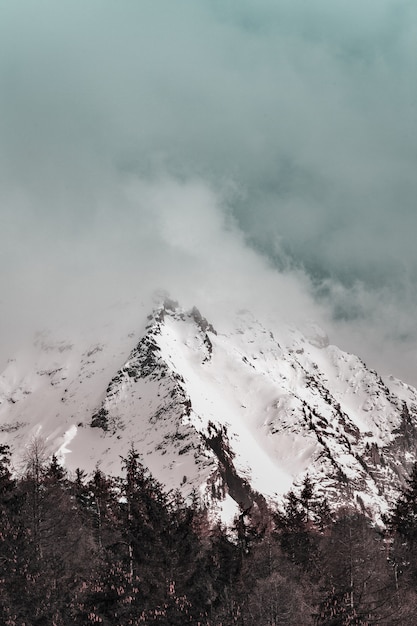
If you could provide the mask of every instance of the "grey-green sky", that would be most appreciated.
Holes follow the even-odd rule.
[[[0,279],[3,335],[10,343],[25,327],[47,322],[50,315],[92,314],[105,301],[162,287],[184,300],[227,307],[234,301],[276,309],[289,319],[307,313],[331,329],[331,338],[379,366],[416,383],[417,227],[417,3],[405,0],[64,0],[2,0],[0,7]]]

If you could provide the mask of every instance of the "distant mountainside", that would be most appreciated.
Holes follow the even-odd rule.
[[[298,490],[307,473],[315,483],[317,493],[327,498],[331,506],[353,504],[375,518],[389,507],[417,455],[417,390],[392,377],[382,378],[359,359],[330,344],[324,332],[313,326],[303,332],[286,327],[269,329],[244,310],[222,328],[214,328],[196,308],[186,312],[175,302],[166,300],[136,329],[115,336],[107,327],[95,329],[99,340],[56,340],[47,334],[40,334],[31,349],[11,360],[0,377],[0,441],[12,446],[16,468],[27,444],[35,437],[42,437],[50,453],[56,452],[73,471],[78,466],[91,472],[97,464],[105,471],[117,474],[120,470],[120,459],[133,444],[154,475],[169,489],[178,488],[186,495],[196,488],[227,518],[237,509],[236,503],[243,509],[273,501],[292,488]]]

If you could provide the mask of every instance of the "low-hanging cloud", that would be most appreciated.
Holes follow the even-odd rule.
[[[44,321],[52,309],[72,317],[78,309],[92,310],[109,297],[127,297],[132,290],[147,292],[160,287],[187,301],[193,297],[227,307],[234,300],[252,300],[278,310],[286,317],[296,317],[300,311],[322,319],[346,348],[359,349],[372,362],[412,379],[417,331],[415,320],[417,258],[415,201],[417,193],[415,138],[417,90],[417,9],[407,0],[381,0],[369,3],[322,0],[308,4],[299,0],[220,1],[168,0],[11,1],[5,0],[0,6],[0,201],[2,220],[0,239],[2,320],[6,335],[11,337],[25,326]]]

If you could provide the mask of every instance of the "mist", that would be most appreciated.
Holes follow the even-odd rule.
[[[332,341],[364,358],[370,365],[416,384],[417,300],[416,194],[417,10],[409,1],[319,0],[312,5],[300,0],[222,0],[179,0],[101,1],[4,0],[0,7],[0,315],[4,360],[25,334],[58,318],[82,321],[116,300],[140,297],[149,301],[154,290],[164,289],[187,306],[193,304],[218,315],[243,305],[296,323],[313,318],[326,328]]]

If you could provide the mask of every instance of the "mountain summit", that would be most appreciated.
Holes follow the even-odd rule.
[[[50,453],[56,453],[71,470],[79,466],[91,472],[98,463],[106,471],[116,474],[120,471],[120,458],[133,444],[154,475],[169,489],[179,488],[186,495],[196,488],[226,514],[237,504],[242,509],[279,499],[286,491],[300,487],[307,473],[314,482],[317,490],[333,507],[351,503],[377,519],[392,501],[416,457],[417,390],[392,377],[382,378],[358,358],[330,344],[324,332],[313,325],[303,332],[287,327],[268,329],[248,311],[240,311],[226,328],[215,328],[196,308],[186,311],[168,298],[150,314],[140,333],[130,332],[110,341],[107,328],[98,342],[57,340],[40,333],[30,351],[10,360],[0,379],[0,430],[2,442],[12,446],[16,466],[26,445],[35,437],[42,437]]]

